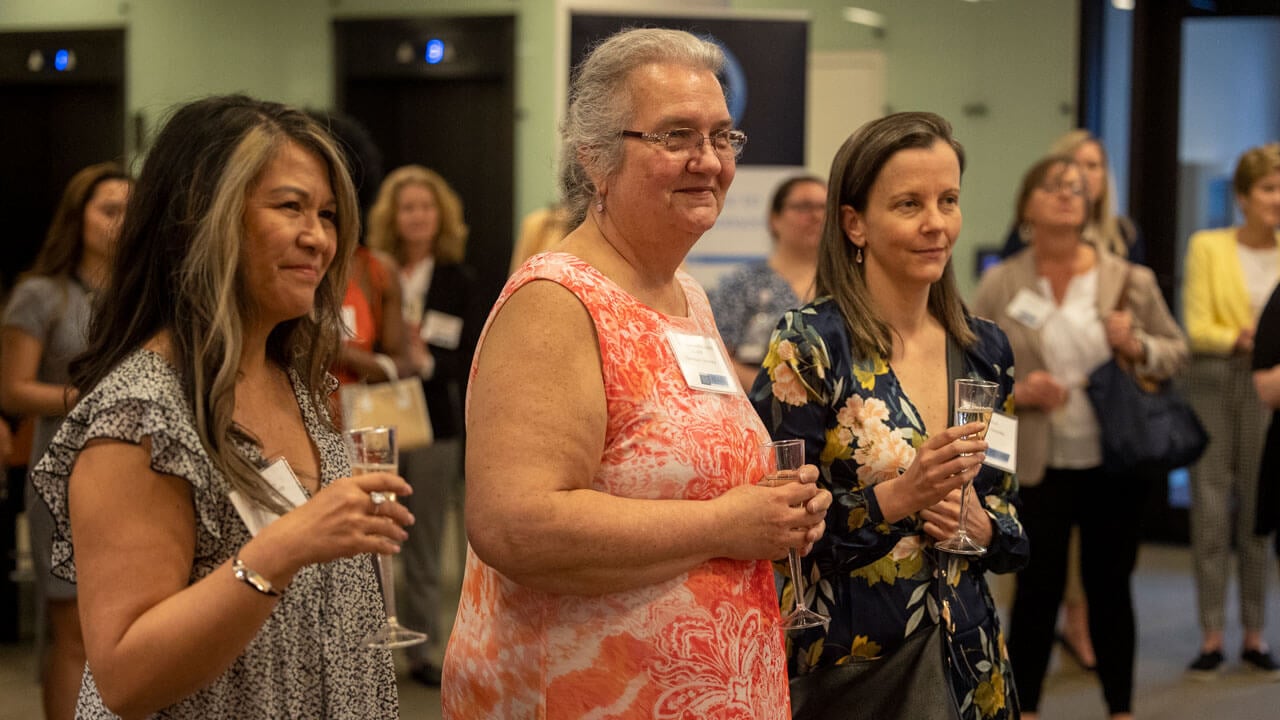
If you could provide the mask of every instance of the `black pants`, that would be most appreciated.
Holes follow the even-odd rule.
[[[1140,534],[1139,521],[1150,473],[1137,473],[1129,477],[1109,476],[1099,469],[1067,470],[1050,468],[1038,486],[1021,488],[1022,509],[1020,517],[1032,546],[1029,564],[1019,572],[1010,626],[1010,658],[1022,706],[1025,711],[1036,711],[1053,644],[1057,615],[1064,591],[1069,536],[1073,525],[1080,529],[1082,582],[1088,605],[1088,624],[1097,660],[1097,671],[1110,714],[1131,712],[1136,636],[1130,578],[1135,567]]]

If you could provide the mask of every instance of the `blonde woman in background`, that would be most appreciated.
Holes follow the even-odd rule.
[[[1089,218],[1082,234],[1085,241],[1136,264],[1145,264],[1145,245],[1134,223],[1128,218],[1115,213],[1114,185],[1105,148],[1097,137],[1088,130],[1077,128],[1064,133],[1050,147],[1050,155],[1070,157],[1077,165],[1083,177],[1089,209]],[[1080,577],[1078,532],[1073,532],[1069,548],[1068,573],[1060,632],[1056,640],[1076,663],[1086,670],[1096,670],[1096,658],[1087,623],[1088,611]],[[1026,246],[1028,240],[1015,225],[1007,238],[1001,257],[1008,258]]]
[[[567,209],[562,204],[553,204],[530,212],[522,221],[518,238],[512,252],[509,273],[513,274],[528,258],[550,249],[563,239],[570,229]]]
[[[1007,334],[1018,362],[1015,395],[1018,418],[1018,480],[1021,494],[1020,517],[1033,549],[1030,562],[1020,571],[1010,618],[1009,648],[1024,718],[1037,718],[1053,642],[1053,622],[1063,598],[1071,530],[1079,530],[1082,580],[1088,599],[1089,623],[1097,648],[1098,677],[1111,719],[1131,720],[1136,639],[1131,580],[1137,557],[1146,474],[1116,476],[1103,467],[1098,415],[1084,391],[1089,373],[1115,355],[1124,357],[1149,378],[1164,380],[1185,364],[1187,344],[1164,301],[1153,273],[1096,247],[1082,236],[1089,217],[1084,173],[1070,156],[1048,156],[1031,167],[1023,178],[1015,205],[1015,225],[1032,241],[1027,248],[985,273],[971,303],[976,315],[993,319]],[[1114,310],[1123,296],[1126,309]]]
[[[403,619],[407,625],[426,631],[433,642],[408,648],[411,677],[426,686],[439,686],[440,670],[435,654],[443,640],[439,619],[440,597],[440,554],[447,511],[460,491],[462,472],[463,402],[467,374],[480,329],[475,274],[463,261],[469,229],[464,221],[462,201],[440,174],[418,165],[406,165],[391,172],[384,180],[369,215],[368,239],[371,247],[391,255],[398,262],[409,359],[421,378],[435,440],[429,447],[401,453],[401,472],[415,489],[409,508],[418,519],[404,546],[405,592],[401,594]]]
[[[1091,217],[1083,233],[1084,239],[1131,262],[1145,265],[1145,245],[1135,225],[1129,218],[1117,214],[1114,196],[1114,184],[1106,151],[1100,139],[1087,129],[1074,129],[1059,137],[1050,147],[1050,154],[1071,157],[1080,168],[1084,178]],[[1026,246],[1026,240],[1014,228],[1008,237],[1001,255],[1007,258]]]
[[[1253,385],[1251,361],[1257,319],[1280,276],[1280,142],[1247,150],[1239,159],[1232,183],[1244,222],[1240,226],[1199,231],[1191,236],[1184,264],[1183,305],[1185,325],[1193,353],[1188,396],[1210,436],[1208,449],[1191,471],[1191,538],[1202,635],[1199,655],[1188,668],[1193,677],[1211,680],[1223,664],[1223,632],[1228,565],[1233,535],[1239,559],[1241,617],[1244,633],[1241,659],[1250,667],[1277,676],[1280,669],[1263,640],[1267,554],[1266,537],[1253,534],[1259,464],[1268,414]]]

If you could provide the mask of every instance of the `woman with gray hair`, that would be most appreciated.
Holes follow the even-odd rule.
[[[534,256],[512,276],[491,313],[472,368],[467,424],[467,519],[470,547],[459,610],[443,668],[442,702],[446,718],[540,717],[544,718],[734,716],[777,719],[789,717],[783,641],[770,561],[820,538],[830,495],[816,488],[817,468],[805,466],[800,482],[766,488],[759,446],[770,438],[735,383],[704,292],[679,266],[692,246],[718,219],[745,136],[734,127],[717,74],[724,60],[719,47],[681,31],[645,29],[620,32],[596,47],[576,72],[563,132],[562,192],[575,227],[555,252]]]

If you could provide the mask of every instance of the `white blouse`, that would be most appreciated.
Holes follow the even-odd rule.
[[[1075,469],[1096,467],[1102,463],[1099,427],[1094,410],[1085,391],[1089,373],[1112,357],[1112,352],[1106,338],[1105,325],[1097,310],[1098,272],[1096,267],[1085,273],[1071,277],[1062,301],[1047,317],[1040,331],[1047,371],[1069,391],[1066,403],[1050,414],[1050,449],[1048,467]],[[1039,291],[1053,303],[1053,294],[1048,279],[1040,277]]]

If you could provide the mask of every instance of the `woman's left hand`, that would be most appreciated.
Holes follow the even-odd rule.
[[[924,531],[936,540],[942,540],[953,536],[957,530],[960,513],[961,489],[956,489],[935,505],[920,511],[919,516],[924,522]],[[970,537],[983,546],[989,545],[993,534],[991,520],[971,484],[962,491],[969,493],[968,501],[966,505],[966,529]]]
[[[1140,363],[1145,360],[1145,353],[1143,345],[1133,332],[1133,315],[1127,310],[1118,310],[1111,312],[1106,319],[1105,326],[1108,343],[1113,351],[1136,363]]]

